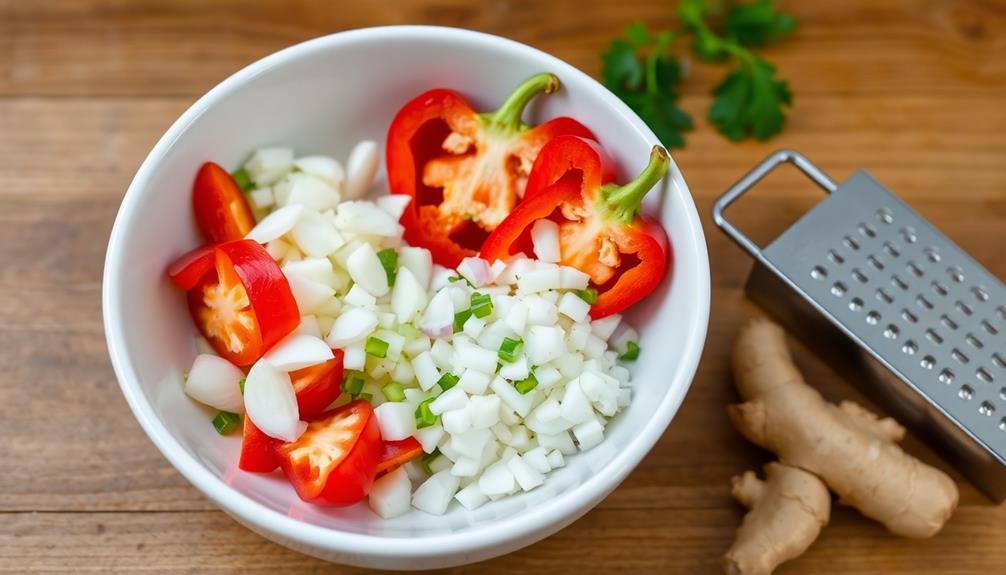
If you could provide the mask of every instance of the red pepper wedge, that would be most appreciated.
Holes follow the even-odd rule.
[[[635,180],[622,186],[603,182],[610,172],[602,153],[595,144],[573,136],[562,136],[553,140],[542,149],[530,174],[525,198],[486,240],[481,249],[481,257],[489,261],[504,260],[519,252],[531,254],[530,231],[536,220],[550,218],[559,225],[560,263],[582,270],[591,277],[590,285],[598,291],[597,301],[592,305],[590,315],[595,319],[621,312],[643,298],[657,287],[668,267],[669,243],[666,233],[657,221],[638,213],[644,196],[666,174],[670,158],[662,147],[654,146],[649,164]]]
[[[559,89],[558,77],[544,72],[527,79],[495,113],[477,113],[459,93],[446,89],[430,90],[413,99],[398,112],[389,129],[386,159],[391,192],[413,198],[401,219],[408,243],[429,249],[436,263],[453,268],[465,257],[475,255],[484,238],[508,215],[523,194],[526,178],[541,148],[557,135],[570,134],[593,139],[593,135],[585,126],[568,117],[558,117],[532,128],[521,121],[521,114],[528,103],[538,92],[551,93]]]
[[[382,454],[376,470],[378,477],[395,470],[399,467],[423,454],[423,450],[421,445],[415,437],[408,437],[408,438],[396,441],[383,441],[383,447]]]
[[[209,243],[217,243],[242,239],[255,225],[253,214],[240,188],[231,175],[219,165],[212,162],[205,162],[198,172],[193,187],[193,210],[198,227]]]

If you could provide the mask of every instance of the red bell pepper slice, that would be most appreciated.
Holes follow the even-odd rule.
[[[561,116],[532,128],[521,121],[521,114],[528,103],[538,92],[551,93],[559,88],[559,80],[552,74],[542,73],[527,79],[495,113],[476,113],[461,95],[451,90],[436,89],[423,93],[408,103],[398,112],[389,129],[386,161],[391,192],[413,197],[401,220],[405,230],[404,238],[411,244],[429,249],[436,263],[453,268],[465,257],[474,255],[484,239],[510,212],[523,193],[527,176],[541,147],[558,135],[571,134],[593,139],[591,132],[576,120]]]
[[[193,288],[215,266],[215,245],[206,245],[195,249],[182,255],[168,267],[167,274],[171,280],[179,289],[187,291]]]
[[[214,249],[214,269],[208,272],[188,293],[189,309],[198,329],[220,355],[238,366],[249,366],[299,325],[300,317],[297,305],[286,278],[275,261],[262,246],[252,240],[238,240],[218,245]]]
[[[202,166],[197,174],[193,188],[193,209],[197,225],[208,242],[217,243],[242,239],[255,225],[253,214],[240,188],[231,175],[219,165],[208,161]]]
[[[599,294],[589,314],[596,319],[620,312],[637,302],[656,288],[667,270],[670,245],[666,233],[658,222],[639,213],[643,197],[665,174],[669,164],[668,152],[659,146],[653,148],[648,166],[635,180],[623,186],[602,183],[608,169],[596,145],[577,137],[563,136],[553,140],[542,149],[531,173],[525,198],[486,240],[481,249],[481,257],[489,261],[504,260],[518,252],[530,253],[530,229],[537,220],[548,217],[559,224],[561,264],[575,267],[591,276],[591,284]]]
[[[290,372],[291,381],[296,395],[301,420],[310,420],[322,412],[340,396],[343,377],[343,362],[344,354],[342,349],[333,349],[333,358],[321,364]]]
[[[384,441],[383,448],[381,457],[377,467],[377,477],[395,470],[409,461],[418,457],[424,453],[421,445],[415,437],[409,437],[405,439],[397,441]]]
[[[243,435],[238,467],[245,471],[259,473],[268,473],[280,468],[280,457],[276,449],[283,442],[267,435],[255,426],[246,414],[243,423]]]
[[[280,445],[277,449],[280,459],[280,466],[300,497],[305,501],[324,506],[344,506],[358,502],[368,494],[376,475],[376,470],[383,450],[379,424],[368,401],[358,400],[323,414],[309,424],[305,432],[296,441]]]

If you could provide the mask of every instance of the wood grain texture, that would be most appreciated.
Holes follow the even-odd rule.
[[[101,266],[111,223],[129,179],[157,138],[196,97],[240,67],[283,46],[326,33],[361,26],[398,23],[450,24],[503,34],[555,54],[592,74],[599,70],[598,53],[625,24],[640,18],[658,26],[671,22],[671,2],[412,0],[376,3],[202,1],[0,0],[0,270],[0,572],[229,572],[354,573],[272,545],[225,517],[171,468],[136,425],[116,386],[104,346],[100,307]],[[597,509],[559,534],[517,553],[453,573],[580,573],[600,570],[661,573],[714,573],[742,513],[728,496],[730,475],[765,462],[767,455],[744,442],[728,425],[723,407],[736,399],[725,360],[737,325],[757,311],[741,294],[750,260],[711,227],[706,215],[713,198],[775,147],[798,148],[841,181],[857,168],[866,167],[998,276],[1006,277],[1006,60],[1006,3],[993,1],[863,0],[840,2],[787,2],[802,24],[795,37],[767,51],[797,95],[786,132],[769,143],[728,144],[701,119],[721,70],[695,65],[681,103],[700,120],[687,148],[674,154],[703,215],[713,272],[714,302],[706,350],[694,384],[676,420],[645,461]],[[992,505],[962,482],[962,506],[942,534],[924,543],[897,539],[849,509],[836,507],[832,523],[804,557],[780,569],[779,573],[993,573],[1006,564],[1006,507]],[[814,203],[817,192],[793,173],[782,172],[746,200],[738,216],[755,237],[770,238]],[[831,398],[862,398],[803,351],[798,354],[809,380]],[[905,448],[932,463],[944,465],[911,437]]]

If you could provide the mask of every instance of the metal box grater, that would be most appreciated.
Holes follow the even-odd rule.
[[[781,320],[794,334],[914,432],[926,440],[988,496],[997,501],[1006,500],[1006,286],[867,173],[859,170],[840,186],[799,153],[782,150],[766,159],[719,198],[712,209],[715,223],[757,261],[746,288],[749,297]],[[762,250],[726,219],[724,210],[775,168],[785,161],[791,163],[830,194]]]

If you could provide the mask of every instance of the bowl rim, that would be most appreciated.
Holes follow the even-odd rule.
[[[685,381],[664,395],[653,416],[600,472],[593,474],[577,487],[527,511],[460,531],[448,531],[410,537],[395,537],[347,532],[308,523],[267,507],[227,484],[187,452],[162,423],[138,385],[138,377],[127,355],[120,311],[120,253],[125,249],[124,230],[142,198],[142,192],[168,149],[191,122],[195,121],[207,108],[263,72],[318,49],[360,41],[373,42],[391,36],[411,36],[421,40],[431,37],[494,45],[498,48],[522,53],[549,66],[560,76],[577,76],[598,91],[601,98],[653,144],[659,143],[652,131],[627,106],[592,77],[555,56],[519,42],[491,34],[458,28],[420,25],[396,25],[353,29],[311,39],[272,53],[233,73],[194,102],[164,133],[141,164],[123,198],[110,235],[103,272],[102,310],[108,351],[119,386],[139,424],[163,455],[187,480],[229,514],[248,526],[256,526],[286,540],[349,555],[404,559],[471,553],[491,545],[500,545],[501,553],[509,550],[503,543],[529,543],[562,528],[587,512],[626,478],[658,441],[677,412],[695,376],[708,328],[710,301],[710,278],[707,248],[699,215],[687,186],[675,163],[670,173],[673,184],[684,196],[686,235],[692,239],[690,245],[675,248],[691,250],[697,266],[694,320],[688,325],[682,358],[669,381]]]

